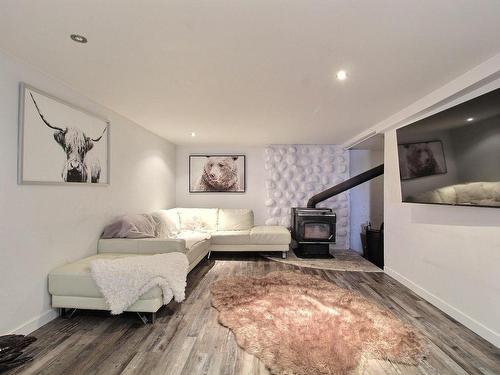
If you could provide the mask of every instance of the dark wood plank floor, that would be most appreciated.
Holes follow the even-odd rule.
[[[231,332],[217,323],[217,311],[211,307],[209,286],[214,280],[231,274],[262,275],[275,270],[299,270],[305,273],[318,275],[343,287],[356,290],[368,298],[391,310],[395,315],[418,328],[428,340],[430,352],[425,361],[418,367],[406,366],[384,361],[368,360],[359,372],[368,374],[500,374],[500,350],[478,336],[430,304],[390,277],[382,273],[338,272],[300,268],[267,260],[256,255],[241,254],[220,256],[216,259],[202,261],[189,275],[188,282],[187,299],[181,304],[172,303],[160,310],[157,322],[153,325],[142,325],[132,313],[114,317],[102,312],[83,312],[70,319],[56,319],[33,333],[38,339],[27,351],[36,357],[32,362],[8,374],[180,374],[184,375],[205,374],[249,374],[269,374],[259,360],[240,349],[236,344]]]

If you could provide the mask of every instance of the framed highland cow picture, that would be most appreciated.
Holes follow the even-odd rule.
[[[245,155],[239,154],[223,155],[218,154],[214,155],[189,155],[189,193],[208,193],[212,192],[225,193],[244,193],[246,185]]]
[[[110,180],[110,160],[109,155],[110,125],[108,121],[85,110],[63,101],[23,83],[20,86],[18,180],[18,184],[73,184],[108,185]]]
[[[401,180],[405,180],[428,176],[440,174],[446,174],[447,170],[444,151],[442,142],[438,140],[434,141],[430,141],[414,143],[400,144],[398,146],[398,150],[400,170],[400,176]]]

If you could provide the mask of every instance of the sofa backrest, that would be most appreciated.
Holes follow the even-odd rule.
[[[218,212],[219,208],[177,208],[178,215],[180,224],[180,231],[198,231],[209,232],[217,230]]]
[[[177,207],[172,209],[162,210],[156,211],[150,214],[159,221],[159,237],[162,238],[174,237],[181,231],[180,222],[179,216]]]
[[[160,237],[164,238],[175,237],[179,233],[183,231],[201,231],[205,232],[222,231],[249,230],[254,226],[254,215],[252,210],[248,209],[229,209],[207,208],[174,208],[170,209],[154,211],[151,215],[160,221]]]
[[[500,182],[473,182],[475,183],[460,184],[447,186],[419,194],[413,200],[420,202],[439,203],[458,204],[471,203],[473,204],[500,205]]]
[[[254,218],[253,211],[248,209],[219,209],[218,213],[218,217],[217,230],[222,231],[249,230],[254,226]]]
[[[489,204],[488,203],[496,204],[500,203],[500,182],[477,182],[473,183],[454,185],[457,195],[457,203]]]
[[[412,200],[419,202],[439,203],[456,204],[457,202],[457,197],[456,192],[453,186],[448,186],[437,189],[418,194],[415,198],[409,198]]]

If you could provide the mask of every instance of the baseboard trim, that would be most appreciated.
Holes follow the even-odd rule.
[[[8,333],[9,334],[22,334],[26,335],[29,334],[58,317],[58,311],[54,309],[51,309],[41,314],[22,324]]]
[[[446,302],[394,270],[386,266],[384,268],[384,272],[395,279],[438,308],[455,319],[468,328],[497,347],[500,347],[500,334],[492,330],[466,314]]]

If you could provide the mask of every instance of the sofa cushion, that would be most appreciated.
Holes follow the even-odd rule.
[[[49,273],[49,292],[53,295],[65,296],[86,297],[103,298],[103,296],[94,280],[92,278],[90,272],[90,261],[97,259],[114,259],[133,256],[140,256],[135,254],[114,254],[108,253],[91,256],[59,267]],[[157,298],[162,296],[162,290],[158,287],[153,287],[138,299],[150,299]]]
[[[250,244],[250,230],[231,230],[229,231],[217,231],[211,233],[211,240],[212,244],[223,245],[233,245]]]
[[[179,215],[177,209],[173,208],[173,209],[162,210],[154,211],[151,215],[159,221],[159,229],[158,233],[159,237],[164,238],[173,237],[180,232],[180,224]]]
[[[481,183],[472,183],[468,184],[463,184],[453,185],[456,192],[457,198],[457,203],[473,203],[477,201],[483,200],[488,198],[483,188]]]
[[[180,223],[180,227],[181,231],[198,231],[209,232],[217,230],[218,208],[178,208],[177,210],[179,214]]]
[[[452,203],[452,204],[456,203],[457,199],[456,190],[452,187],[444,187],[435,191],[438,195],[440,197],[436,199],[439,201],[435,203]]]
[[[248,209],[219,209],[218,216],[218,222],[217,231],[232,231],[249,230],[253,227],[254,223],[254,218],[253,211]]]
[[[181,239],[185,241],[185,245],[188,250],[192,248],[195,245],[200,242],[205,241],[209,242],[211,236],[209,233],[196,231],[181,231],[176,237],[177,239]]]
[[[291,234],[285,227],[281,226],[254,226],[250,231],[250,244],[266,244],[270,245],[277,244],[289,244],[291,241]]]
[[[500,182],[483,182],[482,184],[485,192],[489,199],[494,200],[492,201],[500,202]]]

